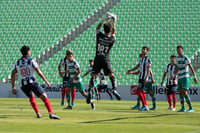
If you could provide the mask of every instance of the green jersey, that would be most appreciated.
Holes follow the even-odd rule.
[[[192,63],[191,62],[189,58],[187,56],[183,55],[182,56],[178,56],[176,57],[177,61],[177,67],[179,68],[178,75],[178,79],[189,77],[189,72],[188,65]]]
[[[93,68],[94,67],[90,66],[89,65],[88,69],[87,73],[88,71],[92,76],[93,69]]]
[[[78,62],[74,59],[72,62],[67,61],[67,70],[68,70],[70,75],[70,79],[71,79],[75,76],[73,75],[76,75],[78,67],[79,69],[80,67],[80,66]],[[73,83],[77,83],[83,80],[81,78],[79,74],[75,79]]]

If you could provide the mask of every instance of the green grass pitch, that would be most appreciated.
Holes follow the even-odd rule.
[[[63,110],[63,108],[60,104],[60,99],[50,99],[55,114],[61,117],[61,120],[52,120],[48,118],[48,114],[46,109],[43,103],[40,99],[36,99],[39,109],[43,117],[38,119],[29,103],[29,99],[19,98],[0,98],[0,132],[3,133],[196,133],[200,132],[200,102],[193,102],[193,106],[196,112],[192,113],[179,113],[166,110],[168,106],[167,101],[158,101],[157,104],[158,110],[156,111],[140,112],[136,110],[132,110],[129,108],[137,102],[133,101],[126,101],[106,100],[96,101],[96,111],[90,109],[90,106],[85,103],[85,100],[75,100],[76,106],[71,110]],[[177,101],[177,109],[179,109],[180,105]],[[151,105],[151,101],[148,101],[149,105]]]

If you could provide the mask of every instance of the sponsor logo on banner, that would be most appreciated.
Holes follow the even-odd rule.
[[[136,95],[137,87],[139,86],[135,85],[132,85],[130,91],[131,96],[132,95]]]

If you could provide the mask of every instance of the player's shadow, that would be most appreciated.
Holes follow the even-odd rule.
[[[138,119],[145,118],[158,117],[162,117],[176,115],[183,115],[181,114],[157,114],[155,115],[144,116],[134,117],[123,117],[110,119],[100,120],[93,121],[79,122],[82,123],[96,123],[107,122],[111,122],[120,120],[131,119]],[[126,121],[125,123],[127,123]]]

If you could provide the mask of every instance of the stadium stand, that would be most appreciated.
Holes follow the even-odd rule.
[[[10,74],[10,70],[15,60],[19,58],[20,56],[19,50],[21,46],[26,45],[31,46],[32,50],[33,57],[37,56],[41,53],[47,48],[54,44],[54,40],[60,36],[64,35],[69,30],[77,25],[97,8],[105,2],[105,0],[96,0],[92,2],[89,0],[66,0],[68,1],[62,0],[55,0],[57,1],[45,0],[46,1],[40,0],[33,1],[29,0],[22,0],[14,1],[8,0],[0,1],[1,16],[0,20],[1,24],[1,28],[0,39],[1,37],[0,46],[0,54],[1,52],[0,59],[1,59],[0,66],[0,81],[1,81]]]
[[[200,41],[198,36],[200,32],[199,27],[199,6],[200,2],[197,0],[178,0],[174,1],[166,0],[152,0],[148,1],[144,0],[122,0],[109,11],[117,15],[116,34],[117,39],[114,46],[111,50],[110,56],[114,71],[119,85],[124,85],[137,84],[138,76],[126,75],[126,71],[131,68],[137,63],[142,46],[146,45],[150,48],[149,55],[152,60],[152,69],[154,76],[156,85],[159,85],[166,65],[169,63],[169,58],[171,54],[176,54],[176,45],[183,45],[185,48],[185,54],[192,57],[200,45],[199,44]],[[61,83],[61,79],[58,74],[57,67],[60,59],[64,57],[66,49],[71,49],[74,53],[75,57],[80,64],[82,72],[83,73],[87,71],[88,64],[88,60],[94,57],[95,51],[96,36],[95,31],[98,22],[89,28],[82,34],[59,52],[39,66],[50,81],[52,83],[56,84]],[[54,25],[46,33],[50,34],[49,38],[46,42],[57,37],[52,35],[54,31],[52,29],[57,26],[60,31],[66,28],[58,25],[60,23],[48,21],[48,22]],[[84,84],[88,84],[89,76],[83,79]],[[15,44],[20,44],[17,50],[25,43],[17,43],[21,41],[15,41]],[[13,38],[11,39],[5,38],[9,41],[3,41],[7,43],[12,42]],[[38,45],[37,41],[35,41],[38,48],[42,50],[42,47]],[[29,39],[32,34],[28,34],[25,39]],[[200,77],[200,72],[198,68],[197,73],[198,77]],[[5,47],[3,51],[8,51],[9,47]],[[30,26],[25,24],[21,27],[28,27]],[[196,86],[192,80],[191,81],[191,85]],[[63,5],[62,2],[55,7]],[[56,35],[63,34],[63,32],[60,32]],[[39,33],[36,29],[36,35]],[[24,36],[18,36],[19,39]],[[52,12],[49,8],[47,11]],[[10,65],[14,62],[10,61]],[[43,83],[40,79],[39,83]],[[38,52],[38,49],[33,50]],[[97,5],[96,2],[93,6]],[[1,36],[5,36],[2,33]],[[47,43],[43,44],[47,46]],[[13,53],[14,56],[17,53]],[[59,13],[55,15],[60,15]]]

